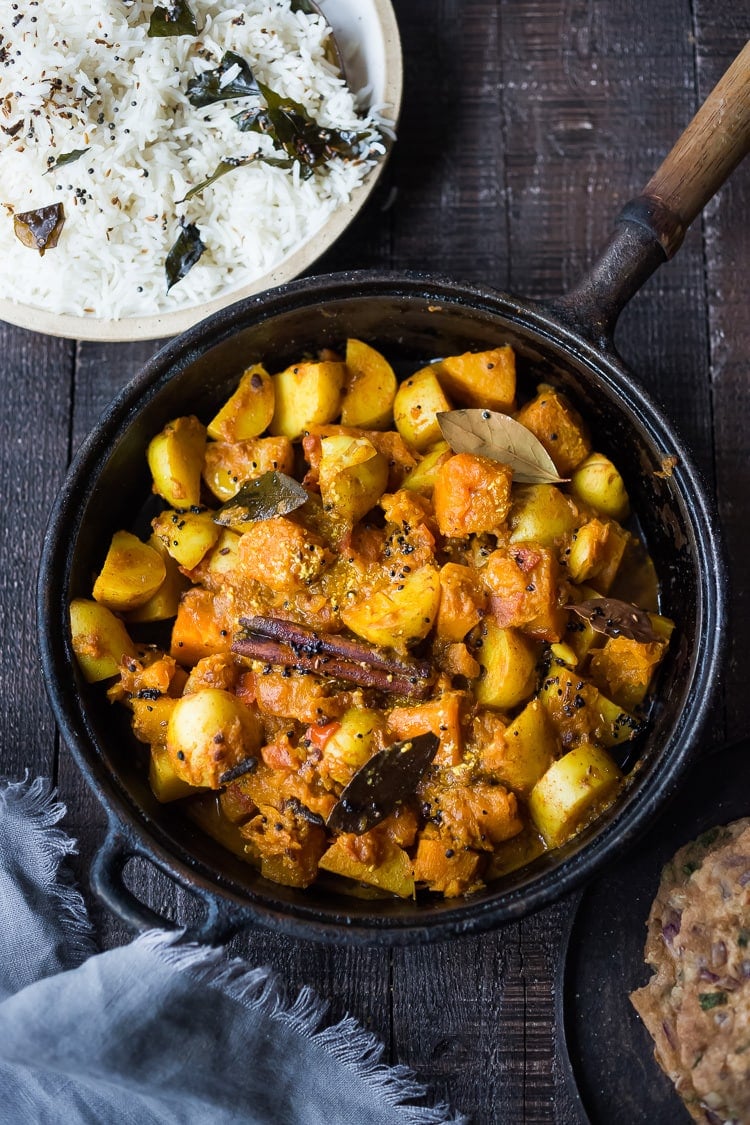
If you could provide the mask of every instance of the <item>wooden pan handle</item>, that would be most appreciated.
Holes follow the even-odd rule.
[[[627,203],[621,212],[610,240],[583,278],[568,293],[544,306],[554,317],[604,349],[610,348],[617,319],[624,306],[661,264],[676,253],[690,224],[750,149],[750,45],[748,41],[639,196]]]
[[[750,41],[748,41],[638,197],[627,204],[620,216],[620,221],[641,222],[655,233],[668,258],[672,257],[680,245],[688,227],[750,149]]]

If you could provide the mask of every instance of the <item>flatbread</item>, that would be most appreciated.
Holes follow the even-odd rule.
[[[654,1040],[656,1060],[674,1084],[692,1117],[705,1125],[726,1122],[750,1125],[750,817],[711,830],[679,850],[663,871],[660,886],[650,912],[644,957],[655,973],[647,985],[631,994],[631,1000]]]

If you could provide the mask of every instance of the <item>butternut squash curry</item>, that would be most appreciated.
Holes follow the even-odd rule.
[[[585,423],[562,394],[546,384],[518,407],[514,353],[509,346],[439,359],[398,383],[388,360],[365,343],[350,338],[342,355],[327,351],[271,375],[257,363],[244,372],[232,396],[207,424],[193,415],[173,419],[150,443],[147,455],[155,492],[163,503],[147,543],[126,529],[115,533],[90,598],[71,604],[72,645],[86,680],[109,682],[108,698],[129,708],[135,737],[149,746],[150,783],[159,802],[182,801],[203,827],[277,883],[306,888],[324,871],[343,877],[354,894],[364,885],[407,898],[422,890],[445,896],[469,895],[490,879],[569,839],[613,801],[622,782],[625,748],[644,723],[649,690],[674,626],[657,612],[654,570],[628,521],[629,503],[622,477],[610,459],[593,449]],[[169,649],[139,642],[154,622],[172,622]]]

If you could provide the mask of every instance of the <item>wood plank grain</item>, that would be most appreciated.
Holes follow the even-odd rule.
[[[56,340],[0,323],[1,386],[0,417],[0,479],[2,483],[2,521],[0,525],[0,604],[2,608],[3,642],[0,646],[0,695],[4,703],[0,711],[0,775],[18,778],[28,768],[32,774],[53,775],[56,731],[40,674],[36,636],[35,579],[43,535],[52,503],[63,478],[68,457],[70,404],[74,350],[72,342]]]
[[[750,166],[747,159],[707,209],[704,217],[705,267],[709,325],[709,354],[715,446],[715,475],[720,524],[725,537],[732,589],[729,646],[724,680],[726,735],[729,740],[746,736],[750,731],[745,698],[746,639],[750,625],[750,528],[747,517],[747,498],[750,493],[750,466],[747,459],[750,442],[750,387],[746,362],[750,349],[750,320],[747,295],[750,258],[750,229],[746,218],[750,210]],[[730,62],[748,40],[748,10],[727,0],[694,0],[697,90],[701,100],[708,94]]]

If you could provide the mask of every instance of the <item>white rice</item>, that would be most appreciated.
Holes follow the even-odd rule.
[[[356,99],[325,54],[329,28],[321,17],[291,10],[291,0],[189,0],[200,35],[159,38],[146,36],[154,0],[111,0],[88,4],[73,0],[0,0],[0,296],[58,313],[112,318],[145,315],[197,304],[259,278],[320,227],[330,213],[347,201],[384,149],[373,118],[359,115]],[[223,159],[276,151],[270,137],[240,132],[231,116],[261,103],[254,96],[195,109],[186,98],[187,80],[218,66],[226,50],[242,56],[260,82],[301,103],[322,127],[367,131],[369,150],[363,160],[332,159],[309,179],[301,180],[299,163],[288,171],[261,161],[236,169],[189,201],[181,202],[190,189],[211,175]],[[66,219],[57,246],[43,253],[25,247],[14,234],[13,215],[62,202]],[[180,219],[197,226],[206,249],[197,264],[166,294],[165,259],[180,232]],[[89,150],[74,162],[46,172],[51,158],[80,149]]]

